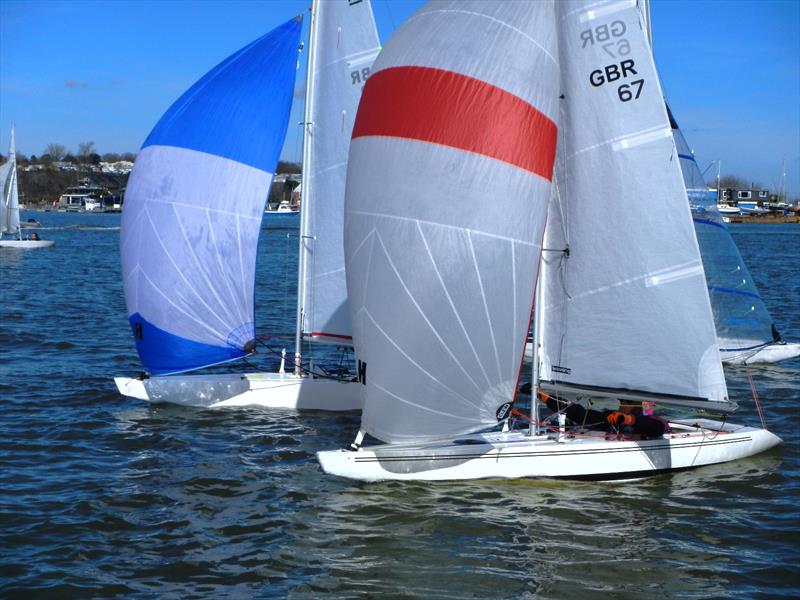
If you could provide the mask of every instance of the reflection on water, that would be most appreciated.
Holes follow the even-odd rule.
[[[13,260],[0,253],[4,282],[0,318],[0,556],[3,596],[46,597],[158,597],[619,598],[799,597],[800,437],[797,432],[800,360],[763,368],[726,368],[731,394],[742,404],[735,421],[758,422],[749,394],[748,371],[755,380],[769,424],[787,443],[773,452],[738,462],[627,482],[511,481],[361,484],[322,475],[313,453],[348,444],[358,426],[359,414],[298,413],[255,409],[204,410],[165,405],[154,407],[117,395],[111,376],[140,370],[127,323],[119,274],[118,215],[86,215],[83,222],[111,229],[90,234],[72,227],[81,216],[46,213],[37,216],[58,241],[51,253],[27,252]],[[262,232],[257,295],[259,328],[276,331],[293,330],[295,239],[282,232]],[[776,268],[763,228],[743,244],[744,257],[753,257],[754,275]],[[800,306],[770,304],[786,339],[800,339]],[[782,270],[782,288],[797,290],[800,269]],[[800,244],[782,240],[784,248],[800,248]]]

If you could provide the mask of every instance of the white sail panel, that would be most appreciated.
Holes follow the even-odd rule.
[[[303,244],[309,254],[304,274],[303,333],[309,336],[348,343],[352,336],[348,310],[343,250],[344,197],[349,145],[361,91],[380,48],[370,1],[354,3],[342,0],[315,3],[317,26],[313,49],[312,97],[305,99],[311,103],[310,148],[308,164],[304,164],[302,208],[308,223]]]
[[[513,398],[523,352],[550,189],[555,148],[558,99],[553,3],[435,2],[418,11],[393,37],[381,54],[366,85],[354,129],[348,172],[345,224],[345,254],[350,310],[365,399],[362,423],[365,431],[387,442],[424,440],[471,431],[497,423],[497,410]]]
[[[0,165],[0,192],[2,192],[2,198],[0,198],[0,235],[9,229],[7,221],[8,217],[7,206],[7,201],[11,188],[11,176],[14,170],[14,164],[9,160]]]
[[[10,136],[8,160],[0,168],[0,179],[3,183],[2,192],[3,192],[2,205],[2,209],[0,212],[0,235],[4,232],[15,233],[19,231],[20,227],[19,208],[16,165],[15,138],[15,129],[12,127]]]
[[[587,386],[724,400],[727,392],[718,353],[703,270],[661,90],[635,2],[576,2],[559,2],[562,91],[562,125],[556,171],[557,194],[547,227],[546,248],[557,251],[545,253],[544,334],[543,379]]]
[[[255,333],[253,296],[257,245],[264,205],[286,132],[293,91],[301,23],[294,18],[224,60],[198,81],[171,106],[149,135],[137,158],[127,189],[121,227],[122,268],[128,314],[141,361],[150,374],[165,374],[190,370],[235,359],[253,351]]]

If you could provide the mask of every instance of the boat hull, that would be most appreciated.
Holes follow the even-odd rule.
[[[55,245],[53,240],[0,240],[0,248],[32,249],[48,247]]]
[[[317,452],[318,460],[325,473],[365,481],[398,480],[425,480],[429,481],[508,478],[626,479],[726,462],[751,456],[780,444],[783,440],[766,430],[705,420],[692,421],[677,421],[672,424],[674,433],[653,440],[625,440],[609,439],[596,435],[563,438],[560,443],[553,435],[531,437],[520,431],[475,434],[452,440],[416,445],[384,445],[352,451],[345,450]]]
[[[321,378],[298,377],[288,373],[252,373],[246,374],[192,375],[175,375],[144,378],[116,377],[115,382],[120,394],[153,403],[169,403],[189,406],[211,408],[257,406],[280,409],[341,411],[360,410],[362,406],[359,383],[355,382],[343,382]]]
[[[775,343],[754,350],[740,351],[721,351],[721,358],[724,363],[731,364],[745,364],[774,363],[800,356],[800,344],[796,343]]]

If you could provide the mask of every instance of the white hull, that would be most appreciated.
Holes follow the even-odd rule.
[[[781,343],[779,344],[771,344],[756,350],[740,351],[721,351],[721,357],[723,362],[729,364],[743,364],[774,363],[800,356],[800,344],[796,343]]]
[[[796,343],[783,343],[781,344],[771,344],[756,350],[738,351],[720,351],[720,357],[723,363],[730,364],[743,364],[774,363],[800,356],[800,344]],[[525,360],[529,362],[532,360],[533,344],[527,343],[524,350]]]
[[[288,373],[252,373],[244,374],[180,375],[158,376],[142,379],[116,376],[115,381],[120,394],[154,403],[171,403],[189,406],[213,408],[251,406],[285,409],[300,409],[337,411],[358,410],[362,408],[359,386],[358,382],[342,382],[321,378],[298,377]]]
[[[49,247],[54,245],[54,240],[0,240],[0,247],[5,248],[30,249]]]
[[[603,438],[601,434],[568,438],[559,443],[553,436],[528,437],[525,432],[490,433],[466,435],[458,439],[414,445],[381,445],[354,451],[342,450],[317,452],[318,459],[325,473],[365,481],[398,480],[459,480],[493,478],[562,478],[585,479],[625,479],[731,461],[754,455],[780,444],[783,440],[766,430],[723,423],[703,419],[672,422],[674,432],[660,439],[629,441]]]

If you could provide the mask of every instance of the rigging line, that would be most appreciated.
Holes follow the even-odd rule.
[[[186,278],[182,270],[178,267],[163,241],[148,210],[147,216],[154,234],[156,238],[163,250],[165,255],[169,260],[174,270],[179,276],[184,283],[187,289],[194,294],[203,306],[209,311],[209,315],[217,319],[224,329],[230,329],[230,327],[205,301],[197,292]],[[177,308],[177,305],[170,301],[170,304]],[[215,335],[220,336],[220,332],[215,331]]]
[[[401,397],[385,388],[379,384],[373,381],[371,384],[384,393],[407,405],[412,406],[421,410],[446,417],[449,419],[459,419],[473,424],[476,420],[456,414],[442,412],[429,407],[418,404]]]
[[[444,292],[448,300],[450,307],[458,322],[462,332],[469,345],[478,364],[480,366],[488,386],[492,386],[485,371],[483,371],[482,362],[479,357],[466,330],[466,328],[457,310],[439,269],[420,224],[417,222],[417,227],[431,263]],[[478,392],[482,394],[483,390],[472,377],[466,369],[452,353],[448,345],[443,343],[446,350],[457,365],[475,387]]]
[[[488,327],[492,344],[492,348],[495,356],[496,364],[498,371],[498,381],[503,381],[502,371],[494,333],[494,329],[489,310],[478,263],[471,237],[468,231],[467,239],[480,291]]]
[[[512,305],[513,331],[516,332],[520,331],[517,325],[517,292],[516,269],[516,256],[514,242],[511,245],[511,263],[512,285]],[[515,361],[514,354],[515,356],[516,343],[515,336],[511,335],[511,341],[512,347],[509,355],[512,362],[512,373]],[[525,331],[525,340],[523,344],[523,358],[524,356],[525,344],[527,344],[528,331]],[[538,281],[534,281],[534,286],[538,285]]]
[[[414,14],[405,22],[408,23],[414,20],[438,13],[443,14],[458,14],[477,17],[481,19],[485,19],[499,25],[516,33],[529,41],[550,59],[555,66],[559,66],[558,60],[536,40],[526,33],[518,28],[510,24],[488,15],[473,11],[450,9],[436,9]]]
[[[212,293],[220,306],[224,309],[231,322],[234,321],[238,318],[226,309],[228,309],[227,303],[220,298],[215,287],[209,279],[197,256],[193,246],[188,239],[188,235],[177,211],[173,206],[173,212],[177,221],[186,243],[186,247],[196,266],[198,272],[200,273],[208,288]]]
[[[210,211],[206,210],[206,217],[209,235],[214,249],[214,253],[220,273],[225,274],[227,270],[222,262],[222,256],[217,241],[213,224],[210,218]],[[237,296],[231,285],[230,278],[223,275],[222,278],[227,288],[229,295],[231,304],[238,307],[240,304],[237,300]],[[237,318],[242,322],[248,321],[249,315],[241,315]]]
[[[433,381],[455,397],[478,410],[481,410],[481,406],[471,401],[440,381],[432,374],[420,364],[417,362],[396,343],[391,338],[386,331],[384,331],[366,308],[361,309],[377,329],[396,350],[414,366]]]

